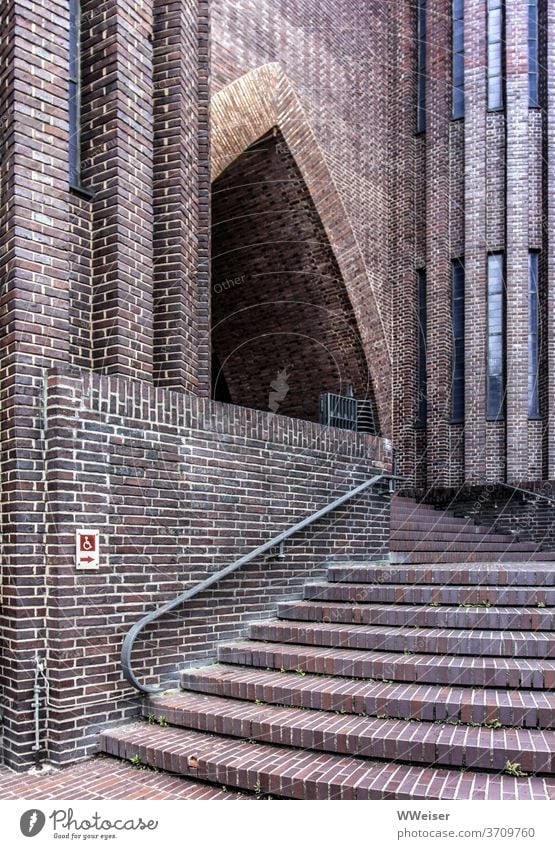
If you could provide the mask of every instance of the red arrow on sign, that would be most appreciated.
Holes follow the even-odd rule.
[[[89,556],[85,557],[82,557],[80,558],[80,562],[91,562],[96,558]]]

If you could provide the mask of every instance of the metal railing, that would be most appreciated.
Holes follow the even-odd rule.
[[[279,546],[281,552],[284,541],[371,487],[384,480],[388,480],[391,493],[394,488],[394,480],[400,477],[394,473],[379,473],[330,503],[269,540],[188,590],[185,591],[144,616],[132,626],[124,638],[121,651],[121,663],[125,679],[139,691],[145,693],[155,693],[163,691],[165,687],[153,687],[142,684],[136,676],[132,668],[131,655],[134,643],[139,634],[150,624],[187,601],[191,599],[267,551]]]
[[[376,429],[373,405],[371,399],[356,399],[351,395],[340,395],[335,393],[325,392],[320,394],[319,409],[319,418],[320,424],[358,432],[376,435]]]
[[[538,500],[542,499],[547,501],[550,506],[555,506],[555,496],[549,496],[543,493],[536,492],[532,490],[528,490],[518,486],[500,481],[500,485],[504,487],[512,490],[521,494],[528,498],[522,500]]]

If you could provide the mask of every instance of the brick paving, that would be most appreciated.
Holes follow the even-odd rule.
[[[90,799],[161,800],[241,800],[255,798],[242,793],[224,790],[220,787],[205,785],[182,777],[135,767],[131,764],[100,756],[82,762],[63,769],[45,771],[41,773],[16,773],[5,767],[0,767],[0,800],[30,799],[67,799],[86,800]]]

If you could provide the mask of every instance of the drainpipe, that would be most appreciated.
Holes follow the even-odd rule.
[[[40,716],[41,692],[44,686],[45,694],[45,706],[46,706],[48,691],[48,683],[46,675],[46,658],[40,659],[37,652],[35,655],[35,669],[34,676],[33,699],[32,706],[34,710],[34,719],[35,741],[32,749],[35,753],[35,757],[38,764],[40,757],[39,752],[43,748],[40,741]],[[44,683],[39,680],[42,675]]]

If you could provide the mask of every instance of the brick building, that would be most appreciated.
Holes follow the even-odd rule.
[[[473,497],[491,483],[538,487],[555,478],[555,313],[551,304],[555,257],[555,68],[555,1],[413,0],[354,2],[271,0],[5,0],[0,9],[1,351],[2,632],[3,750],[7,764],[25,766],[34,755],[64,762],[93,751],[99,727],[135,715],[138,700],[122,676],[118,653],[125,630],[153,604],[159,604],[390,465],[394,446],[407,492],[427,500]],[[153,627],[135,654],[145,681],[172,680],[178,667],[212,657],[217,640],[241,634],[246,622],[271,614],[277,600],[297,591],[307,576],[321,577],[323,558],[384,557],[388,543],[390,497],[378,488],[302,532],[288,551],[289,562],[260,560]],[[320,394],[350,395],[371,405],[375,433],[356,433],[319,422]],[[84,527],[100,531],[100,563],[97,571],[76,569],[75,533]],[[33,689],[47,674],[50,694],[36,718]]]

